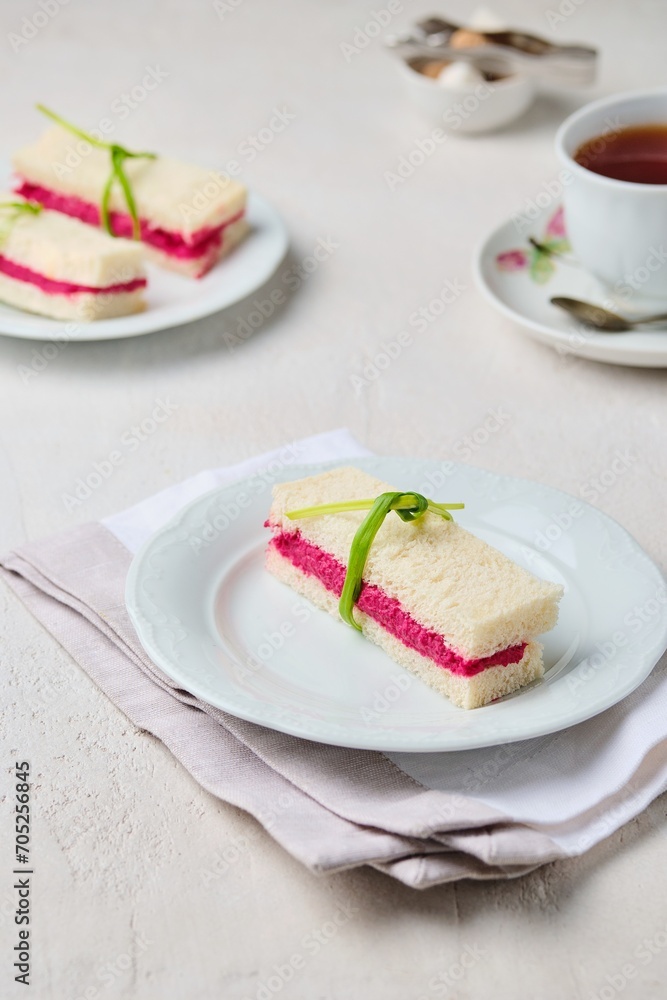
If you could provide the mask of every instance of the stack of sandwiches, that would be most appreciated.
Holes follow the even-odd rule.
[[[142,293],[147,283],[144,263],[145,259],[190,278],[201,278],[242,240],[247,231],[245,187],[233,179],[163,156],[129,158],[123,162],[138,217],[136,228],[121,184],[112,186],[109,204],[109,233],[102,226],[101,204],[111,171],[110,150],[89,145],[84,154],[71,161],[72,133],[60,125],[49,128],[38,141],[17,151],[12,159],[16,180],[15,192],[0,197],[0,300],[19,308],[59,319],[86,321],[132,314],[145,307]],[[23,201],[39,211],[20,211],[15,207]]]

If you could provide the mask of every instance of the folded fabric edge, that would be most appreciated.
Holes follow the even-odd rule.
[[[435,853],[424,857],[416,856],[383,862],[372,862],[371,866],[411,888],[422,891],[441,885],[463,880],[484,881],[519,878],[541,867],[543,862],[519,865],[486,865],[466,853],[454,852],[450,854],[441,854]]]
[[[445,793],[426,787],[406,773],[384,754],[303,741],[307,748],[307,768],[303,768],[292,751],[293,737],[230,717],[226,721],[227,727],[256,754],[268,763],[270,767],[301,788],[326,809],[357,825],[382,829],[423,844],[433,840],[445,845],[453,835],[466,839],[470,846],[470,853],[485,862],[502,864],[502,859],[493,857],[493,843],[496,831],[514,830],[520,836],[526,835],[530,847],[529,856],[520,859],[521,863],[540,863],[566,855],[548,836],[523,824],[514,823],[496,809],[455,794]],[[368,784],[357,790],[352,782],[348,783],[345,801],[334,802],[325,776],[332,771],[355,772],[362,754],[372,769],[372,780],[377,796],[374,800],[368,793]],[[205,709],[215,714],[219,710],[209,707]]]
[[[555,843],[559,845],[565,857],[578,857],[597,844],[605,840],[645,811],[652,802],[667,790],[667,738],[653,744],[640,761],[629,782],[589,810],[564,823],[546,825],[538,829],[550,836]]]

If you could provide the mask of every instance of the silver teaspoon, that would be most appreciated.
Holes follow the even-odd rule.
[[[638,326],[667,320],[667,313],[660,313],[633,319],[621,316],[603,307],[574,298],[557,296],[550,299],[551,303],[569,313],[582,323],[601,331],[608,332],[621,332],[631,330]]]

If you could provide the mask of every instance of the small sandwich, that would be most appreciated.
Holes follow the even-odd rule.
[[[535,638],[555,626],[562,587],[539,579],[453,521],[447,511],[462,504],[440,505],[417,494],[402,494],[357,468],[347,467],[275,486],[268,524],[273,534],[268,546],[266,566],[272,574],[319,607],[355,626],[401,665],[464,709],[478,708],[543,677],[542,647]]]
[[[143,294],[146,282],[142,250],[139,245],[124,239],[116,239],[59,213],[48,211],[13,194],[0,194],[0,300],[14,307],[61,320],[85,321],[124,316],[144,309]]]
[[[83,146],[76,133],[58,125],[47,130],[37,142],[17,150],[11,162],[18,177],[17,193],[50,209],[76,218],[96,228],[106,221],[112,235],[130,238],[134,235],[140,237],[149,258],[161,266],[193,278],[202,277],[243,239],[248,227],[245,219],[246,193],[244,186],[230,178],[167,157],[121,151],[121,168],[126,178],[133,204],[129,204],[123,183],[113,183],[109,195],[107,219],[103,218],[102,204],[113,167],[112,148],[104,144]]]

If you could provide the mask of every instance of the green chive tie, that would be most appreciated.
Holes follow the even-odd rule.
[[[36,104],[37,109],[58,124],[97,148],[106,149],[110,152],[111,172],[103,190],[100,205],[100,214],[103,226],[111,236],[115,235],[112,229],[110,219],[110,200],[114,184],[118,182],[124,195],[128,211],[132,221],[134,239],[140,239],[140,223],[135,200],[124,166],[126,159],[139,158],[156,159],[156,154],[148,152],[132,152],[117,144],[107,143],[97,139],[70,123],[41,104]]]
[[[385,518],[390,511],[394,510],[404,522],[416,521],[429,511],[449,521],[453,520],[450,510],[464,509],[464,503],[444,504],[437,503],[417,493],[386,492],[374,499],[363,499],[314,506],[286,512],[286,516],[291,520],[355,510],[369,510],[367,514],[357,530],[352,542],[344,583],[339,603],[339,610],[342,620],[361,632],[361,627],[355,620],[353,612],[362,587],[363,575],[371,545]]]

